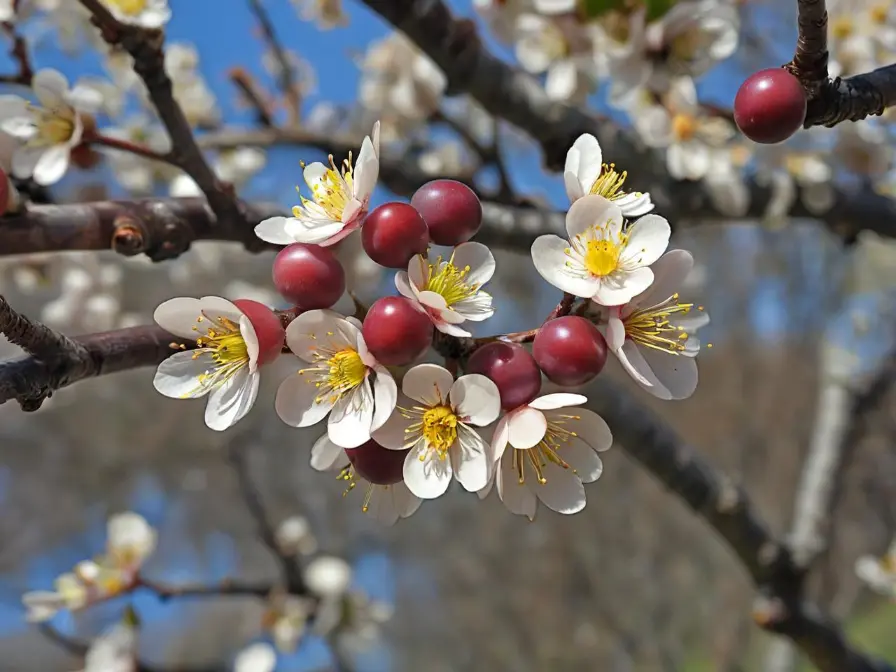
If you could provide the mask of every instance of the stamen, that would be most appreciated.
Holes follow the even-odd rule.
[[[665,301],[648,308],[637,310],[623,320],[626,336],[639,345],[678,356],[687,350],[687,342],[690,336],[685,328],[675,323],[676,316],[689,314],[695,304],[679,302],[679,294],[675,293]],[[702,311],[704,306],[696,306],[697,311]]]
[[[443,262],[441,255],[434,263],[426,262],[426,281],[423,289],[442,295],[448,307],[461,301],[475,296],[481,285],[468,283],[465,278],[470,271],[470,266],[459,268],[454,265],[454,253],[447,261]]]

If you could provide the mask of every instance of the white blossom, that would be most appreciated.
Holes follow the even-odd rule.
[[[672,231],[666,219],[653,214],[646,215],[629,226],[624,226],[622,213],[618,206],[601,196],[589,195],[574,201],[567,214],[566,224],[569,241],[554,235],[540,236],[532,245],[531,254],[536,270],[547,281],[565,292],[609,306],[623,304],[647,288],[653,282],[654,274],[649,267],[665,252]]]
[[[562,101],[581,100],[595,88],[597,74],[597,62],[593,53],[593,47],[585,28],[575,22],[566,22],[562,27],[558,21],[535,14],[522,14],[516,20],[516,56],[523,68],[533,74],[545,74],[545,91],[550,99]],[[574,40],[567,36],[567,32],[577,33]],[[582,44],[585,48],[575,48]]]
[[[301,204],[293,207],[293,217],[272,217],[261,222],[255,229],[256,236],[267,242],[282,245],[300,242],[328,246],[337,242],[361,226],[369,208],[370,199],[378,177],[379,167],[379,121],[374,125],[372,136],[365,137],[353,168],[350,156],[339,170],[330,155],[330,168],[318,161],[304,167],[304,179],[311,191],[313,200],[301,197]]]
[[[564,172],[564,179],[567,195],[571,203],[588,194],[599,195],[613,202],[620,210],[623,216],[631,218],[643,215],[654,209],[649,193],[621,191],[628,171],[617,172],[614,164],[604,164],[601,147],[596,137],[590,134],[583,134],[574,143],[567,154]]]
[[[277,391],[275,407],[280,418],[290,426],[306,428],[328,417],[328,437],[338,445],[349,448],[360,446],[371,438],[371,433],[386,422],[395,407],[397,396],[397,386],[388,369],[379,363],[368,350],[357,321],[345,318],[331,310],[312,310],[299,315],[286,329],[286,342],[291,351],[301,360],[311,365],[284,380]]]
[[[135,624],[125,621],[111,627],[92,643],[85,656],[85,665],[82,672],[136,672],[136,658],[138,639],[138,632]]]
[[[648,392],[661,399],[684,399],[690,397],[696,389],[698,376],[695,358],[699,352],[701,343],[694,333],[710,321],[702,306],[681,302],[678,292],[693,266],[693,257],[685,250],[672,250],[663,255],[653,266],[654,282],[649,288],[624,305],[611,308],[607,311],[608,319],[604,332],[609,350],[614,353],[630,376]]]
[[[250,645],[244,649],[235,657],[233,668],[233,672],[274,672],[277,661],[277,655],[275,649],[269,644],[261,642]]]
[[[478,491],[487,483],[490,473],[487,444],[473,427],[485,427],[496,419],[500,410],[500,395],[494,382],[479,374],[464,375],[455,381],[451,373],[442,367],[432,364],[422,364],[409,369],[402,382],[403,398],[399,400],[397,409],[383,427],[374,433],[373,439],[386,448],[398,450],[411,449],[405,460],[403,473],[405,483],[413,494],[423,499],[434,499],[445,493],[453,476],[470,492]]]
[[[418,305],[430,318],[438,331],[455,336],[471,336],[470,332],[458,326],[466,321],[482,321],[494,315],[491,296],[480,288],[494,276],[495,260],[489,249],[485,245],[474,242],[467,242],[457,246],[446,261],[440,256],[434,262],[421,255],[416,255],[410,259],[407,272],[399,271],[395,277],[395,285],[400,293]]]
[[[327,30],[348,25],[348,17],[343,8],[341,0],[290,0],[294,6],[300,19],[313,22],[322,30]]]
[[[168,0],[102,0],[115,18],[122,23],[133,25],[148,29],[158,29],[164,26],[171,18],[171,11],[168,5]]]
[[[877,557],[868,555],[860,557],[856,562],[855,569],[857,576],[873,590],[892,599],[896,600],[896,542],[894,542],[883,557]]]
[[[557,393],[542,396],[509,412],[498,421],[491,444],[492,458],[497,465],[493,480],[479,495],[487,494],[492,482],[496,483],[499,497],[512,513],[534,519],[538,501],[556,512],[570,514],[580,511],[587,505],[583,483],[595,482],[602,473],[602,462],[597,453],[609,449],[612,443],[612,435],[605,421],[595,413],[586,409],[576,408],[587,401],[586,397],[577,394]]]

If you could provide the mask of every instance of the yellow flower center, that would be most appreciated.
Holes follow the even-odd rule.
[[[871,21],[877,24],[885,24],[887,21],[889,13],[889,5],[882,3],[872,6],[870,9]]]
[[[626,337],[630,338],[639,345],[671,354],[678,355],[686,350],[689,335],[683,327],[673,323],[674,317],[688,314],[695,305],[690,303],[680,303],[678,292],[665,301],[652,307],[635,311],[623,320],[625,328]],[[697,311],[703,311],[703,306],[696,306]]]
[[[27,144],[32,147],[46,147],[66,143],[71,139],[75,131],[75,123],[74,112],[68,109],[52,110],[43,109],[33,105],[28,106],[35,118],[36,132]]]
[[[147,0],[108,0],[106,1],[126,15],[134,16],[138,15],[146,9]]]
[[[675,37],[669,45],[669,54],[677,60],[688,61],[694,58],[702,46],[702,36],[699,29],[692,29],[684,32]]]
[[[367,374],[367,367],[356,350],[349,347],[334,348],[330,347],[318,347],[312,355],[314,366],[298,371],[299,375],[311,374],[310,380],[320,391],[314,402],[319,403],[328,398],[330,403],[334,403],[362,384]],[[333,333],[329,331],[328,336],[333,337]]]
[[[426,280],[423,290],[440,294],[449,306],[474,296],[481,285],[467,283],[466,277],[470,270],[469,266],[459,268],[453,264],[454,256],[453,254],[447,262],[442,262],[441,256],[433,263],[427,263]]]
[[[221,384],[232,377],[235,373],[249,362],[249,356],[247,346],[237,323],[225,317],[212,318],[204,313],[196,320],[201,325],[208,323],[205,334],[196,338],[197,349],[193,355],[194,360],[206,355],[211,355],[214,367],[197,376],[201,387],[215,386]],[[199,326],[194,326],[193,330],[201,333]],[[183,398],[188,398],[191,394],[184,394]]]
[[[879,560],[879,564],[882,569],[886,572],[892,574],[896,574],[896,555],[888,553]]]
[[[834,38],[839,39],[845,39],[851,36],[854,31],[854,21],[852,17],[847,15],[843,15],[835,18],[831,23],[831,33]]]
[[[619,262],[619,257],[622,249],[621,245],[609,240],[589,240],[586,244],[586,251],[584,257],[584,263],[587,270],[593,275],[599,277],[604,277],[612,273],[618,268]]]
[[[696,133],[697,127],[696,119],[692,115],[682,114],[675,114],[672,120],[672,130],[675,137],[680,141],[687,141],[693,138]]]
[[[527,467],[533,471],[538,484],[544,484],[548,481],[544,474],[545,468],[550,462],[565,469],[571,469],[570,465],[560,456],[559,450],[573,438],[577,437],[576,432],[566,429],[563,425],[568,422],[581,420],[581,416],[575,415],[555,415],[548,422],[545,435],[540,443],[529,449],[521,450],[508,448],[512,453],[512,466],[517,475],[520,485],[525,484]]]
[[[423,413],[421,422],[422,426],[420,430],[429,447],[437,451],[440,459],[444,459],[457,437],[457,428],[458,420],[456,415],[450,407],[444,404],[431,407]]]
[[[305,181],[312,193],[313,201],[322,209],[332,221],[341,221],[342,215],[352,195],[353,174],[352,165],[352,155],[350,151],[348,158],[343,161],[341,169],[335,165],[333,156],[329,154],[329,168],[321,179],[314,182]],[[293,210],[294,217],[300,218],[303,214],[297,205]],[[301,206],[306,206],[311,202],[300,194]],[[306,165],[302,163],[303,170]]]

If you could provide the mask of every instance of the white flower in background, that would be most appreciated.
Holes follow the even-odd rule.
[[[742,217],[747,213],[750,203],[750,193],[745,178],[743,168],[752,153],[742,145],[735,146],[713,150],[710,157],[710,165],[704,180],[706,190],[715,207],[723,214],[730,217]]]
[[[189,198],[202,196],[202,191],[198,184],[193,178],[186,174],[181,174],[176,176],[169,182],[168,189],[169,196],[173,198]]]
[[[457,174],[463,171],[465,167],[472,165],[466,146],[459,142],[453,141],[443,141],[437,145],[420,153],[417,159],[418,166],[424,173],[435,178],[447,174]]]
[[[626,228],[620,208],[601,196],[589,195],[576,200],[571,206],[565,219],[569,242],[555,235],[540,236],[532,245],[531,253],[535,268],[546,281],[565,292],[594,301],[602,305],[621,305],[649,287],[655,277],[650,267],[665,251],[672,231],[666,219],[650,213]]]
[[[349,448],[360,446],[371,438],[371,432],[385,424],[396,405],[397,386],[388,369],[377,362],[367,347],[357,321],[347,319],[330,310],[311,310],[300,315],[290,323],[286,331],[286,344],[297,357],[312,365],[285,379],[277,391],[275,407],[280,418],[290,426],[305,427],[313,425],[328,416],[328,436],[336,444]]]
[[[136,672],[137,666],[136,660],[138,641],[138,631],[135,619],[126,617],[122,622],[116,624],[104,632],[100,637],[93,641],[85,656],[85,663],[82,672]]]
[[[260,642],[248,646],[241,651],[234,659],[233,672],[274,672],[277,662],[277,653],[270,644]]]
[[[369,514],[379,522],[385,525],[394,525],[399,518],[405,518],[415,513],[422,503],[421,499],[412,493],[404,482],[385,485],[371,483],[353,469],[343,448],[333,443],[325,434],[318,439],[312,447],[311,466],[318,471],[338,471],[338,478],[349,483],[345,495],[359,485],[364,493],[362,511]]]
[[[759,184],[770,185],[771,193],[764,218],[785,218],[798,198],[810,213],[821,215],[831,209],[835,200],[835,194],[832,182],[834,174],[830,162],[823,159],[819,153],[807,151],[800,151],[785,145],[766,145],[756,149],[756,180]]]
[[[486,377],[478,374],[465,375],[455,380],[451,373],[442,367],[432,364],[422,364],[409,369],[402,382],[403,399],[389,420],[373,437],[382,446],[395,450],[411,449],[405,460],[403,474],[406,485],[414,495],[424,499],[434,499],[445,493],[453,476],[470,492],[478,491],[487,483],[490,473],[487,445],[474,427],[485,427],[496,419],[500,411],[500,398],[497,386]]]
[[[693,257],[685,250],[673,250],[662,256],[653,266],[655,280],[651,287],[625,305],[609,308],[605,334],[608,347],[618,358],[623,367],[640,386],[660,399],[684,399],[690,397],[696,389],[698,376],[695,358],[700,349],[700,341],[693,334],[710,320],[701,306],[681,302],[678,292],[693,266]]]
[[[178,175],[179,170],[169,164],[150,160],[133,153],[99,147],[105,153],[112,169],[113,178],[129,192],[136,195],[150,195],[158,182],[169,182]],[[109,137],[126,141],[145,146],[163,155],[170,150],[170,140],[165,130],[161,126],[155,125],[146,115],[139,115],[127,118],[120,127],[103,128],[103,134]]]
[[[331,597],[343,595],[348,589],[352,580],[352,568],[344,559],[333,556],[318,556],[306,566],[303,576],[308,589],[314,594],[320,597]]]
[[[330,167],[318,162],[305,166],[303,172],[305,181],[312,193],[313,201],[300,196],[302,205],[293,206],[293,217],[272,217],[261,222],[255,229],[256,235],[266,242],[283,245],[299,242],[328,246],[338,242],[362,225],[379,173],[379,121],[373,127],[372,137],[365,137],[353,169],[350,155],[343,163],[341,171],[329,156]]]
[[[148,29],[158,29],[165,25],[171,18],[171,11],[168,5],[168,0],[103,0],[103,2],[113,15],[119,22]]]
[[[54,591],[33,591],[25,593],[22,598],[23,603],[26,608],[26,621],[33,623],[39,623],[51,620],[60,610],[78,610],[87,605],[91,595],[89,588],[74,572],[68,572],[60,575],[54,580]]]
[[[181,338],[196,340],[197,349],[189,351],[177,352],[159,365],[154,380],[154,387],[165,396],[180,399],[191,399],[209,395],[205,416],[206,426],[220,432],[232,426],[247,414],[255,402],[260,381],[259,360],[259,338],[251,321],[235,304],[221,297],[208,296],[200,299],[182,297],[171,299],[161,304],[154,313],[154,320],[164,329]]]
[[[130,54],[120,45],[107,45],[104,52],[103,67],[119,91],[119,96],[137,89],[141,84],[141,79],[133,68],[134,61]]]
[[[869,71],[888,64],[891,60],[890,56],[896,46],[896,12],[889,4],[881,2],[844,2],[832,2],[828,8],[829,44],[831,55],[829,70],[831,77],[846,77]]]
[[[675,179],[700,180],[709,172],[713,149],[720,147],[736,136],[735,128],[727,119],[707,115],[699,104],[693,80],[689,78],[682,78],[675,81],[664,98],[664,105],[654,104],[633,112],[636,129],[647,146],[665,148],[668,171]]]
[[[38,44],[45,39],[47,31],[55,31],[52,43],[67,52],[75,52],[83,48],[85,42],[93,48],[102,49],[105,43],[96,27],[91,23],[92,13],[81,3],[68,0],[32,0],[28,3],[21,3],[26,8],[32,6],[43,15],[35,22],[34,42]]]
[[[515,51],[517,58],[524,69],[534,75],[545,73],[545,91],[550,99],[560,101],[579,100],[592,91],[596,84],[597,62],[594,56],[592,42],[582,26],[575,22],[566,22],[562,27],[558,21],[535,14],[522,14],[517,19],[516,29],[517,37]]]
[[[258,148],[248,147],[242,147],[231,150],[222,151],[215,163],[215,172],[221,180],[238,186],[242,186],[263,169],[266,163],[266,155],[264,151]]]
[[[413,42],[400,32],[393,32],[381,40],[371,43],[359,66],[361,70],[358,100],[365,111],[383,121],[384,126],[395,127],[405,136],[409,127],[424,121],[439,109],[447,83],[445,75],[432,60],[421,51]]]
[[[270,634],[278,651],[288,654],[293,653],[307,632],[309,619],[315,614],[316,600],[309,597],[293,595],[286,593],[281,590],[275,590],[269,597],[267,607],[262,620],[263,625]]]
[[[328,30],[348,25],[348,15],[344,12],[341,0],[290,0],[297,12],[300,20],[314,22],[319,29]]]
[[[623,104],[628,92],[644,85],[660,94],[669,88],[672,80],[685,76],[698,77],[733,54],[737,47],[740,22],[737,8],[734,3],[723,0],[679,1],[660,19],[645,26],[632,24],[629,28],[629,44],[619,57],[611,60],[609,69],[613,77],[610,98],[618,104]],[[643,23],[644,13],[635,13],[633,18]]]
[[[896,600],[896,542],[894,542],[883,557],[877,557],[869,555],[863,556],[856,561],[855,570],[858,577],[869,587],[876,592]]]
[[[130,576],[135,576],[147,558],[154,552],[157,542],[157,533],[141,515],[131,512],[125,512],[111,517],[107,524],[107,551],[106,558],[111,566]]]
[[[490,33],[502,43],[511,44],[515,43],[517,19],[523,13],[529,13],[535,8],[530,0],[473,0],[473,8],[482,18],[488,26]]]
[[[872,178],[880,178],[888,171],[892,163],[894,153],[892,143],[886,128],[872,120],[867,120],[860,124],[845,124],[836,130],[836,139],[831,157],[838,167],[849,171],[858,176]]]
[[[352,657],[363,654],[372,646],[379,642],[381,635],[381,626],[391,618],[393,613],[392,607],[385,603],[371,599],[364,593],[358,590],[351,590],[342,595],[323,599],[318,607],[313,631],[319,636],[328,638],[347,656]]]
[[[16,18],[16,14],[14,6],[14,0],[0,0],[0,22],[13,22]]]
[[[313,64],[303,58],[295,51],[288,49],[282,49],[286,60],[292,71],[293,85],[302,97],[306,97],[316,92],[317,86],[317,76]],[[271,77],[278,81],[282,76],[283,70],[280,59],[274,50],[269,48],[262,55],[262,66]]]
[[[275,536],[278,548],[282,553],[289,555],[309,555],[317,551],[318,543],[311,528],[310,522],[303,516],[296,515],[283,520],[277,528]]]
[[[440,256],[433,262],[421,255],[416,255],[410,260],[407,272],[399,271],[395,276],[395,284],[399,292],[416,303],[425,311],[440,332],[455,336],[471,336],[469,332],[457,326],[466,321],[482,321],[494,315],[491,295],[481,290],[482,286],[490,280],[495,271],[495,260],[489,249],[485,245],[475,242],[467,242],[456,246],[447,261]]]
[[[602,473],[602,462],[597,453],[609,449],[612,444],[612,434],[605,421],[595,413],[586,409],[574,408],[586,402],[587,398],[578,394],[557,393],[542,396],[507,413],[496,425],[491,445],[493,461],[500,464],[493,478],[500,498],[512,513],[534,519],[538,500],[554,511],[565,514],[575,513],[585,508],[586,500],[583,484],[596,481]],[[490,482],[480,496],[490,490]]]
[[[641,216],[654,209],[649,193],[621,191],[627,175],[627,170],[620,173],[615,170],[615,164],[603,164],[602,150],[596,137],[590,134],[583,134],[574,143],[567,154],[563,177],[570,204],[588,194],[599,195],[613,202],[620,210],[623,216],[629,218]]]
[[[20,97],[11,95],[0,96],[0,129],[23,143],[15,153],[12,162],[12,173],[16,178],[32,178],[40,185],[51,185],[60,180],[69,166],[71,150],[80,143],[84,126],[72,100],[72,94],[67,79],[56,70],[42,69],[35,74],[32,83],[32,89],[40,105],[35,105]]]

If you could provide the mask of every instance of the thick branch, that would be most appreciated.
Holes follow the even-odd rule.
[[[794,57],[788,68],[800,80],[810,99],[815,98],[821,86],[828,81],[827,20],[827,13],[825,7],[825,0],[798,0],[798,38]]]
[[[843,79],[838,78],[832,81],[825,80],[818,90],[815,98],[809,101],[804,127],[817,126],[832,127],[845,121],[858,121],[870,116],[882,115],[886,108],[896,104],[896,65],[889,65],[867,73]]]

